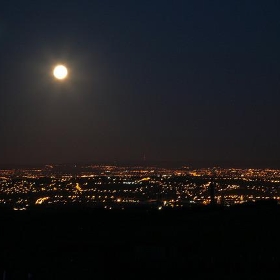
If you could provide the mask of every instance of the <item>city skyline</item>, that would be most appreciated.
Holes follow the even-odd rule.
[[[4,2],[0,14],[0,136],[0,164],[35,164],[101,162],[144,162],[163,162],[167,163],[182,162],[186,164],[204,166],[263,167],[280,168],[280,134],[278,128],[280,95],[279,70],[280,55],[279,24],[279,3],[258,1],[203,1],[199,3],[195,1],[143,1],[135,3],[128,1],[54,1],[23,1],[17,0],[12,3]],[[54,66],[60,64],[67,66],[69,76],[63,81],[57,81],[52,74]]]
[[[88,165],[71,166],[59,165],[49,165],[33,168],[28,167],[20,168],[0,169],[0,189],[1,195],[0,208],[12,210],[52,209],[59,209],[75,207],[94,209],[117,210],[147,209],[156,210],[189,209],[196,207],[217,206],[221,209],[241,205],[248,206],[265,204],[266,205],[278,205],[280,201],[279,183],[280,179],[280,170],[274,169],[210,168],[191,168],[186,166],[178,168],[131,166],[97,165]]]

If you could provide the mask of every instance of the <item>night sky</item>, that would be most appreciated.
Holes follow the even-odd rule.
[[[5,0],[1,2],[0,21],[0,163],[30,164],[41,163],[62,163],[106,161],[123,162],[142,162],[145,154],[146,161],[180,161],[190,164],[199,162],[205,165],[218,164],[257,166],[280,166],[280,134],[279,129],[280,109],[280,2],[271,0],[188,1],[184,0],[167,1],[159,0],[126,1],[62,0],[37,1],[25,0]],[[69,77],[63,81],[56,81],[52,75],[52,68],[59,63],[65,64],[69,70]]]

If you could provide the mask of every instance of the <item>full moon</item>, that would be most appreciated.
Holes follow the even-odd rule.
[[[67,68],[63,65],[58,65],[54,68],[53,73],[54,77],[60,80],[62,80],[66,78],[68,74],[68,72]]]

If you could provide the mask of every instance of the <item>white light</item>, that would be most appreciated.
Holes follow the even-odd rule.
[[[62,80],[66,78],[68,74],[68,72],[67,68],[63,65],[58,65],[54,68],[53,73],[53,74],[55,77],[56,78],[60,80]]]

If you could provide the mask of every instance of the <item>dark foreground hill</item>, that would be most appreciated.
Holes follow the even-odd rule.
[[[109,211],[78,209],[43,211],[4,212],[0,213],[0,279],[65,279],[193,279],[210,277],[226,279],[244,278],[251,279],[265,279],[280,276],[280,259],[279,255],[280,243],[280,210],[277,206],[269,207],[249,207],[218,209],[207,208],[177,211],[148,211],[144,210],[124,211]]]

